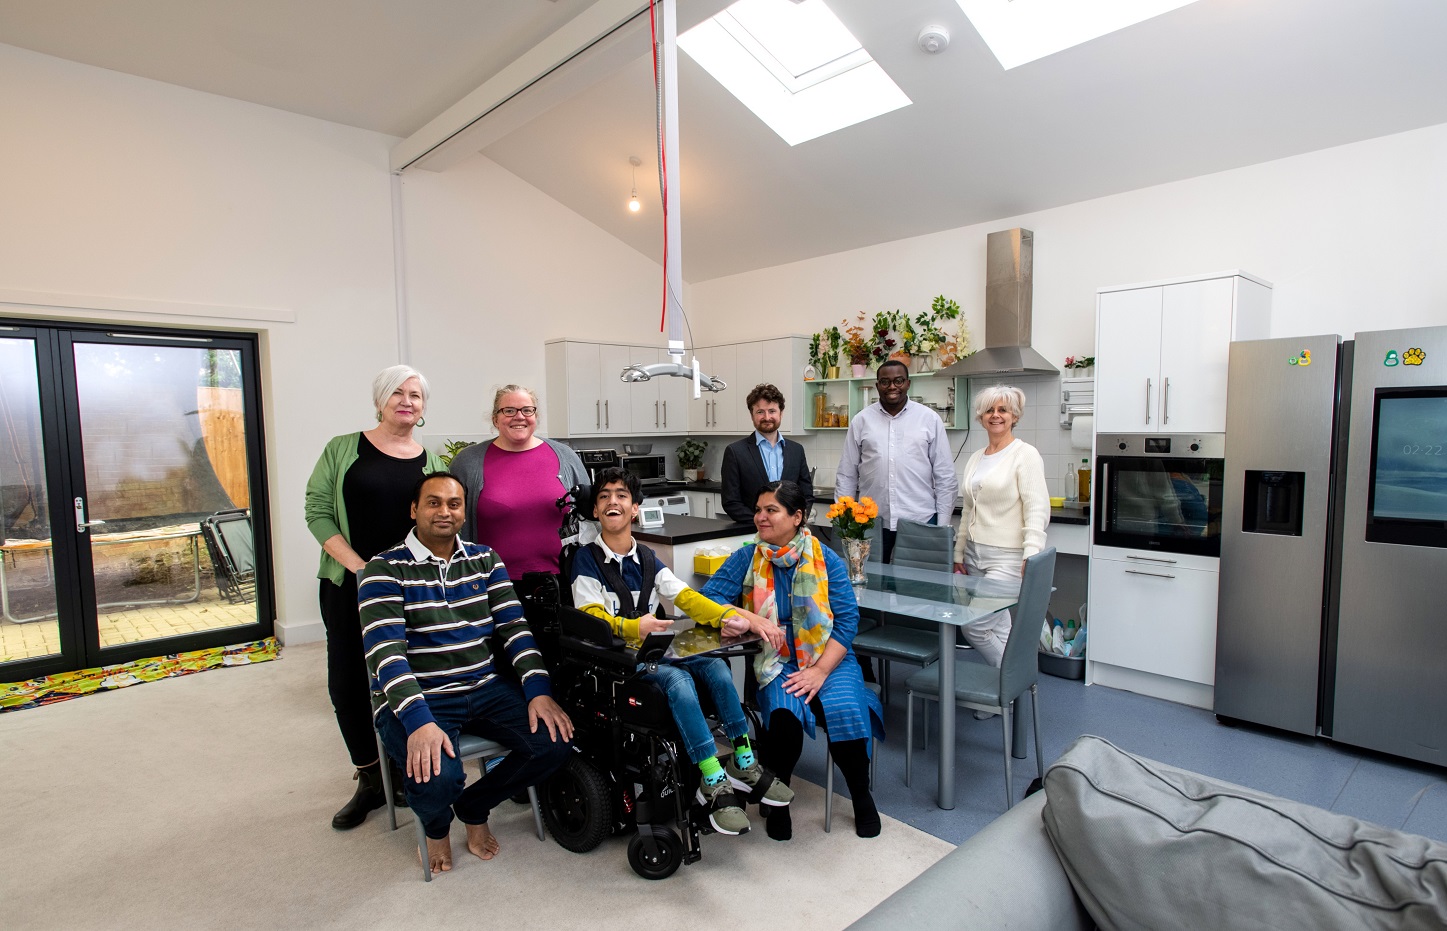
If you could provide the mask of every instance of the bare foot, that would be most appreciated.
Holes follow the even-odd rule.
[[[470,824],[466,825],[468,850],[483,860],[489,860],[495,857],[500,849],[500,845],[487,823],[474,825]]]
[[[439,839],[427,838],[427,846],[430,869],[434,872],[441,872],[450,871],[452,867],[452,854],[449,836]],[[419,850],[418,857],[420,862],[421,855]]]

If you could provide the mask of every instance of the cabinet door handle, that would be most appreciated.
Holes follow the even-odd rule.
[[[1132,560],[1137,560],[1155,563],[1169,564],[1174,565],[1178,561],[1174,559],[1151,557],[1147,557],[1127,554],[1126,558]]]
[[[1129,568],[1123,571],[1129,574],[1133,574],[1149,576],[1161,578],[1173,579],[1176,577],[1172,574],[1149,572],[1133,568]]]
[[[601,411],[601,400],[595,400],[595,429],[601,429],[602,424]]]
[[[666,400],[662,401],[663,419],[663,427],[667,429],[667,415]]]
[[[1169,396],[1170,382],[1168,377],[1165,377],[1163,385],[1163,402],[1162,406],[1163,424],[1169,424]]]
[[[1146,410],[1145,422],[1148,426],[1151,422],[1150,413],[1150,398],[1152,385],[1152,381],[1149,377],[1147,380],[1145,395],[1145,412]]]
[[[655,428],[657,429],[660,425],[660,419],[659,415],[660,407],[660,402],[655,400]]]
[[[604,429],[610,429],[609,403],[606,399],[604,402]]]

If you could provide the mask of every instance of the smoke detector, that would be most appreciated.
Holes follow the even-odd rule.
[[[919,47],[926,52],[933,54],[944,50],[949,45],[950,37],[947,28],[941,25],[928,25],[920,32],[917,40]]]

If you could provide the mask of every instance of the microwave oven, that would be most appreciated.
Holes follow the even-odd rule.
[[[666,468],[666,455],[641,455],[639,456],[623,456],[622,461],[622,468],[627,472],[636,476],[642,485],[646,486],[663,484],[667,482]]]

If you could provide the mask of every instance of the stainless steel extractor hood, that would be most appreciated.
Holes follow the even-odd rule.
[[[1031,346],[1033,271],[1033,232],[1016,228],[988,234],[985,321],[985,347],[939,371],[937,375],[959,377],[1010,375],[1056,375],[1059,371]]]

